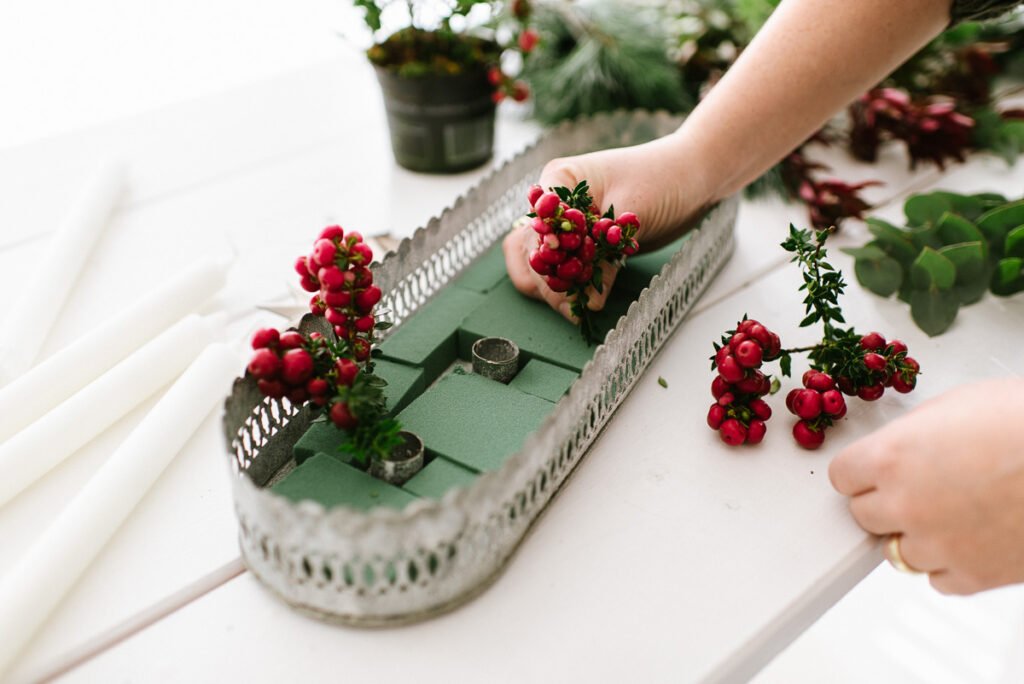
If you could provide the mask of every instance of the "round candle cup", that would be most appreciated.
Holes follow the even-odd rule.
[[[375,458],[370,461],[369,474],[373,476],[396,486],[401,486],[421,470],[424,464],[424,445],[421,439],[414,433],[402,430],[399,434],[403,441],[399,446],[395,447],[388,458],[380,459]]]
[[[509,383],[518,371],[518,365],[520,352],[518,346],[509,339],[498,337],[487,337],[477,340],[472,347],[472,367],[474,372],[480,375],[505,384]]]

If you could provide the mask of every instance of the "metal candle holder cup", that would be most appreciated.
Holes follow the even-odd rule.
[[[421,439],[415,434],[404,430],[399,432],[399,436],[403,439],[403,443],[392,450],[389,458],[381,459],[375,458],[370,461],[369,473],[373,476],[399,487],[421,470],[424,464],[424,445]]]
[[[513,341],[499,337],[486,337],[478,340],[472,345],[472,367],[474,372],[480,375],[505,384],[509,383],[518,371],[519,358],[520,352],[518,347]]]

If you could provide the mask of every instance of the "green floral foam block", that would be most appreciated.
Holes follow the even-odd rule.
[[[635,256],[628,258],[625,266],[617,275],[614,288],[637,295],[648,286],[651,280],[655,275],[659,274],[661,270],[691,237],[691,233],[687,233],[683,237],[656,251]]]
[[[596,347],[588,345],[581,335],[579,329],[543,302],[525,297],[516,290],[510,281],[504,281],[486,296],[486,302],[474,310],[462,323],[459,333],[459,355],[469,360],[472,343],[481,337],[498,336],[510,339],[518,345],[525,360],[538,359],[579,372],[590,359]],[[632,294],[613,290],[604,310],[595,317],[595,324],[602,336],[613,327],[632,301]]]
[[[451,489],[457,486],[468,486],[477,478],[476,473],[460,465],[451,462],[441,457],[435,457],[416,475],[402,486],[405,490],[421,497],[427,498],[440,499]]]
[[[375,359],[373,373],[387,381],[387,385],[384,389],[384,393],[390,415],[395,415],[425,389],[424,372],[422,368],[402,364],[384,359]]]
[[[525,437],[537,428],[554,407],[550,402],[478,375],[453,373],[445,377],[410,404],[398,417],[404,428],[418,434],[429,451],[478,472],[494,470],[501,466],[505,459],[520,448]]]
[[[462,320],[487,300],[484,295],[471,290],[449,287],[443,289],[434,300],[422,308],[410,319],[404,323],[379,346],[384,358],[424,369],[423,382],[427,386],[455,361],[459,352],[457,331]]]
[[[308,500],[316,501],[326,508],[343,505],[365,510],[378,506],[384,506],[399,509],[417,498],[411,494],[375,478],[326,454],[320,453],[307,460],[271,488],[274,492],[295,501]]]
[[[297,463],[301,464],[317,454],[327,454],[340,461],[347,463],[351,461],[351,455],[342,452],[339,447],[348,441],[348,434],[329,421],[317,421],[312,423],[305,433],[298,439],[293,447],[293,454]]]
[[[492,290],[507,278],[507,274],[501,241],[489,249],[456,280],[452,284],[457,287],[484,294]]]
[[[578,377],[577,373],[539,360],[534,358],[526,364],[509,384],[519,390],[552,402],[557,402],[568,391],[572,384]]]

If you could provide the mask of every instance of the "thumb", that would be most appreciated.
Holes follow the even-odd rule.
[[[561,186],[571,188],[575,187],[583,178],[577,157],[555,159],[548,162],[542,170],[538,183],[546,192],[552,188]]]

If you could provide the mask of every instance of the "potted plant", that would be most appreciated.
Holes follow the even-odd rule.
[[[495,105],[508,95],[521,102],[527,97],[526,85],[505,75],[500,65],[504,52],[529,53],[537,42],[537,34],[524,26],[530,11],[528,0],[514,0],[510,3],[481,0],[461,0],[426,5],[409,0],[353,0],[363,14],[375,41],[366,53],[375,69],[383,94],[394,156],[398,164],[410,170],[437,173],[452,173],[470,169],[485,163],[493,153]],[[404,27],[383,37],[382,15],[404,14]]]

